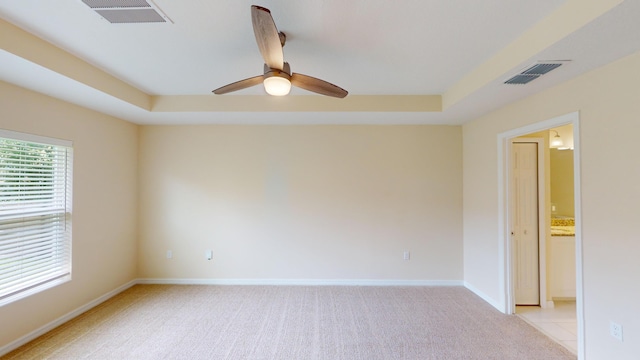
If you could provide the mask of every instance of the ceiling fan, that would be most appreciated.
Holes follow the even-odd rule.
[[[306,75],[291,72],[289,64],[284,61],[283,49],[286,39],[285,34],[278,31],[269,9],[254,4],[251,8],[253,29],[260,52],[265,62],[263,75],[252,77],[229,84],[213,90],[214,94],[220,95],[243,89],[263,83],[267,93],[276,96],[283,96],[288,94],[292,85],[315,93],[338,98],[344,98],[349,92],[331,83]]]

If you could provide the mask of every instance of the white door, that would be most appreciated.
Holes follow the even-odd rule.
[[[512,237],[514,253],[514,285],[516,305],[540,305],[539,282],[538,197],[538,170],[537,143],[515,142],[512,145],[512,207]]]

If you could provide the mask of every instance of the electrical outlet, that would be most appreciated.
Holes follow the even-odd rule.
[[[610,323],[610,332],[611,336],[617,339],[621,342],[623,341],[623,332],[622,325],[619,324],[612,321]]]
[[[213,252],[212,250],[207,250],[205,253],[205,258],[208,260],[212,260]]]
[[[404,251],[403,256],[403,260],[410,260],[410,251]]]
[[[169,259],[173,258],[172,257],[172,252],[171,250],[167,250],[166,254],[166,258]]]

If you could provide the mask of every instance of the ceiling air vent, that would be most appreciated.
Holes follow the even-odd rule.
[[[557,68],[567,62],[569,60],[562,60],[560,61],[542,61],[534,64],[528,67],[521,71],[517,74],[504,81],[504,84],[510,84],[521,85],[526,84],[551,71]]]
[[[541,75],[520,74],[519,74],[512,77],[504,82],[506,84],[518,84],[522,85],[534,80],[540,76]]]
[[[97,12],[102,17],[111,23],[164,23],[172,21],[150,0],[83,0],[81,1]]]

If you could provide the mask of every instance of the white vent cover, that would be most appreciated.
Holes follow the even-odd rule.
[[[164,23],[172,21],[150,0],[83,0],[81,1],[97,12],[102,17],[111,23]]]
[[[504,81],[504,84],[508,84],[523,85],[528,83],[568,62],[570,60],[562,60],[558,61],[540,61],[534,64],[529,66],[515,75]]]

